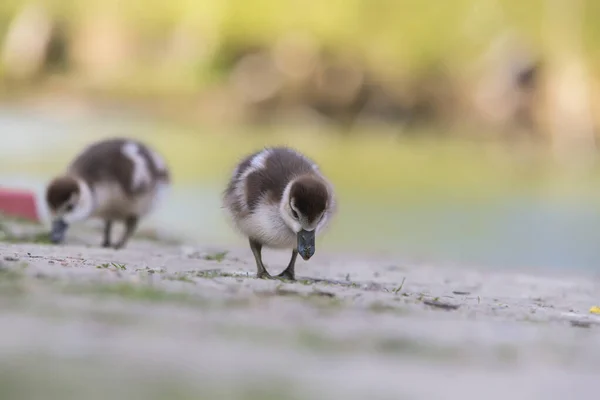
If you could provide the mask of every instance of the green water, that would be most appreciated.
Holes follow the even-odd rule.
[[[485,173],[469,175],[469,169],[457,161],[455,183],[442,182],[440,176],[453,177],[446,166],[427,161],[431,168],[421,172],[417,165],[395,183],[397,191],[377,180],[376,155],[361,168],[335,168],[352,150],[352,163],[357,157],[357,149],[336,148],[336,164],[328,161],[339,190],[340,212],[320,246],[325,250],[380,251],[396,253],[403,261],[414,258],[452,263],[478,264],[509,268],[532,267],[597,269],[600,264],[600,208],[592,186],[593,180],[575,185],[578,189],[559,190],[569,184],[569,179],[524,191],[517,178],[504,175],[502,181],[489,179],[489,187],[482,187],[486,181]],[[81,116],[48,114],[7,106],[0,108],[0,130],[1,140],[0,185],[29,187],[41,192],[47,179],[64,167],[77,149],[95,138],[117,135],[147,136],[150,141],[164,148],[175,171],[176,183],[165,205],[144,224],[189,237],[198,242],[216,244],[245,243],[229,226],[220,207],[220,196],[232,160],[252,146],[242,140],[226,139],[230,146],[216,145],[204,134],[183,144],[176,135],[169,137],[163,126],[159,129],[150,122],[128,118],[113,112]],[[381,162],[381,174],[394,178],[398,161]],[[203,164],[207,158],[213,160],[214,170]],[[154,132],[162,132],[157,140]],[[422,153],[416,160],[428,156]]]

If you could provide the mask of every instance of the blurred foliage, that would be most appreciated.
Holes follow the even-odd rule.
[[[376,68],[398,68],[412,72],[441,60],[449,68],[463,68],[485,49],[493,38],[507,29],[515,29],[536,49],[543,53],[546,45],[544,23],[548,0],[455,0],[442,2],[433,0],[333,0],[326,2],[314,0],[258,0],[250,2],[243,0],[209,0],[201,2],[190,0],[174,0],[166,2],[161,0],[46,0],[42,2],[54,16],[63,21],[70,30],[77,30],[90,16],[106,13],[120,20],[141,38],[149,40],[168,37],[180,23],[195,34],[218,42],[220,51],[247,45],[271,45],[285,33],[296,31],[311,34],[325,47],[359,55]],[[585,51],[596,71],[600,66],[600,1],[584,0],[585,14],[582,35]],[[10,21],[29,0],[3,0],[0,5],[0,39],[5,32]]]
[[[311,0],[209,0],[201,2],[189,0],[44,0],[4,0],[0,6],[0,41],[4,51],[4,65],[0,67],[0,95],[11,96],[25,89],[72,89],[99,95],[162,102],[151,111],[192,116],[194,122],[223,124],[282,123],[289,126],[300,123],[346,129],[376,122],[410,128],[438,123],[438,131],[451,131],[454,123],[468,121],[487,124],[483,129],[509,135],[526,133],[543,140],[552,137],[581,135],[589,141],[600,132],[600,23],[600,2],[593,0],[567,1],[551,0],[333,0],[326,2]]]

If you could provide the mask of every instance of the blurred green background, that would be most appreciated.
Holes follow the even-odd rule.
[[[220,209],[219,196],[236,161],[246,153],[271,143],[297,146],[320,163],[335,184],[340,200],[340,214],[323,242],[323,250],[384,251],[433,260],[513,267],[595,268],[600,261],[600,220],[597,155],[600,57],[600,3],[596,1],[488,0],[429,1],[425,0],[246,1],[232,0],[183,1],[131,0],[123,2],[99,0],[45,1],[3,0],[0,5],[0,130],[1,138],[0,184],[42,189],[46,180],[58,173],[83,146],[100,137],[123,135],[144,138],[167,156],[177,181],[171,199],[149,223],[156,229],[171,230],[198,241],[244,244],[227,225]]]

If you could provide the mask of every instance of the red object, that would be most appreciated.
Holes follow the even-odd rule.
[[[37,209],[35,193],[31,191],[5,188],[0,188],[0,213],[12,217],[17,217],[40,222],[40,216]]]

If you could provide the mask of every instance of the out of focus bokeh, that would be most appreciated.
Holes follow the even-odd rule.
[[[97,138],[117,135],[143,138],[168,158],[176,184],[169,201],[151,221],[153,228],[173,231],[199,241],[244,243],[227,225],[220,208],[220,195],[236,161],[246,153],[269,144],[294,145],[320,163],[337,188],[341,211],[323,242],[323,249],[398,253],[408,257],[502,267],[595,268],[600,262],[600,175],[597,163],[600,105],[600,2],[593,0],[335,0],[327,1],[305,0],[169,0],[1,0],[0,5],[0,185],[42,189],[48,179],[61,171],[81,148]]]

